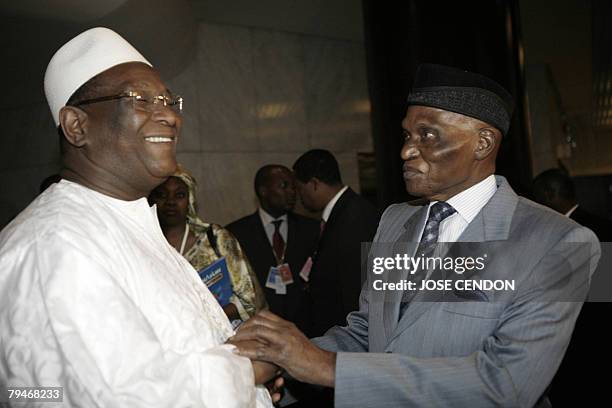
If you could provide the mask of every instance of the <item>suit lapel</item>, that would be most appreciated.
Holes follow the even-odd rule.
[[[293,248],[296,243],[298,243],[294,236],[296,233],[296,229],[295,220],[289,211],[287,214],[287,238],[286,243],[285,260],[287,263],[289,258],[293,253]],[[296,273],[300,271],[295,271]]]
[[[496,176],[498,187],[497,191],[467,227],[457,241],[460,242],[478,242],[504,240],[508,239],[513,216],[518,202],[518,197],[512,189],[504,177]]]
[[[334,226],[338,221],[339,215],[348,204],[348,203],[352,197],[353,192],[349,187],[345,192],[341,194],[339,198],[334,205],[326,223],[325,224],[325,228],[321,239],[324,239],[326,235],[326,231]]]
[[[267,250],[265,254],[259,255],[266,258],[269,263],[271,259],[273,264],[276,263],[276,259],[273,250],[266,233],[265,228],[260,217],[258,212],[256,211],[254,215],[255,224],[254,226],[259,236],[259,240],[263,243],[263,245]]]
[[[424,205],[405,222],[404,226],[404,230],[397,239],[393,252],[396,253],[403,253],[408,249],[412,256],[418,245],[420,234],[426,221],[428,205]],[[402,291],[386,291],[384,294],[384,301],[383,306],[384,310],[383,315],[385,331],[387,338],[389,338],[397,326],[399,317],[399,305],[401,301],[403,293]],[[406,278],[406,274],[398,277],[398,281]],[[385,274],[388,282],[389,273]],[[406,248],[408,246],[411,248]]]
[[[320,237],[316,247],[315,255],[313,259],[313,265],[317,263],[320,252],[320,248],[326,247],[326,243],[330,238],[339,219],[340,215],[352,197],[351,195],[355,194],[349,187],[339,198],[336,202],[329,216],[324,229]],[[313,273],[317,273],[317,268],[313,266]]]

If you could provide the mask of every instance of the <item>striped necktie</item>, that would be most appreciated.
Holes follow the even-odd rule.
[[[272,221],[272,224],[274,224],[274,231],[272,239],[273,249],[276,259],[279,264],[283,262],[285,247],[285,242],[280,232],[280,226],[284,220],[280,219]]]
[[[429,214],[421,238],[419,245],[414,255],[415,257],[422,256],[426,258],[432,255],[438,242],[439,236],[439,228],[442,221],[457,211],[449,204],[440,200],[430,207]],[[410,299],[415,295],[415,291],[410,291],[406,290],[403,294],[399,315],[400,319],[407,308]],[[426,271],[418,270],[415,273],[417,282],[425,278]]]

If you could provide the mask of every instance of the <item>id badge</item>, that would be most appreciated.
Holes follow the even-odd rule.
[[[288,263],[283,263],[285,264],[280,265],[277,267],[279,271],[282,282],[284,285],[288,285],[294,282],[290,267]]]
[[[277,288],[277,277],[279,277],[278,281],[280,281],[280,275],[279,271],[277,267],[270,267],[265,286],[268,288],[276,290]]]
[[[310,281],[309,280],[309,276],[311,271],[312,265],[313,264],[312,257],[308,257],[308,258],[304,264],[299,274],[299,276],[306,282]]]
[[[282,295],[286,294],[286,286],[283,282],[283,279],[280,272],[279,267],[270,267],[270,269],[267,277],[265,287],[275,290],[275,293]]]
[[[275,292],[277,295],[286,295],[287,291],[286,290],[286,285],[283,283],[282,278],[280,275],[276,275],[276,279],[277,283],[276,287]]]

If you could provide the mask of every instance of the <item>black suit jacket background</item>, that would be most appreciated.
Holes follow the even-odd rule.
[[[305,314],[309,322],[305,332],[310,338],[322,335],[330,328],[336,325],[345,325],[347,313],[358,309],[358,301],[361,288],[361,242],[370,242],[375,235],[379,219],[379,213],[369,202],[349,188],[340,197],[336,203],[329,217],[319,242],[310,276],[309,285],[304,301]]]
[[[611,221],[585,211],[579,206],[569,217],[582,225],[592,230],[597,236],[600,242],[608,242],[612,241],[612,223]]]
[[[576,390],[580,389],[588,391],[580,393],[579,399],[582,406],[597,406],[609,398],[607,394],[609,380],[607,376],[601,374],[599,370],[612,366],[612,356],[606,351],[609,347],[609,337],[603,327],[612,314],[612,303],[606,302],[585,302],[576,322],[573,334],[564,358],[552,383],[549,397],[553,406],[562,406],[576,398]],[[569,217],[593,231],[601,242],[608,242],[612,240],[612,223],[608,220],[587,212],[579,206]],[[611,272],[604,270],[600,267],[595,273]]]
[[[285,260],[289,265],[295,282],[287,286],[287,295],[277,295],[273,289],[265,287],[266,280],[270,267],[276,266],[276,261],[272,247],[268,239],[259,215],[257,211],[255,213],[233,222],[226,227],[237,239],[255,271],[261,285],[264,290],[265,296],[271,311],[287,320],[294,321],[302,330],[304,327],[303,320],[298,309],[304,294],[304,282],[299,276],[299,272],[309,256],[313,253],[319,237],[320,225],[318,221],[292,213],[287,213],[288,230]]]

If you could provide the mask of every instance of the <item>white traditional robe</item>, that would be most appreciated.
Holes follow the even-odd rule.
[[[0,233],[0,385],[21,386],[64,386],[64,403],[59,406],[110,407],[271,407],[270,395],[261,387],[255,387],[252,366],[249,360],[232,353],[232,346],[222,344],[233,334],[230,324],[221,308],[188,262],[167,243],[158,222],[155,208],[150,208],[144,198],[130,202],[114,199],[77,184],[65,180],[48,188]]]

